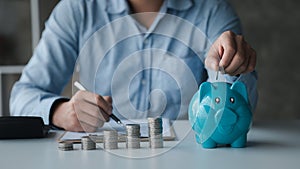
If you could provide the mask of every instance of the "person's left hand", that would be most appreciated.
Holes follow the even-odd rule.
[[[222,33],[218,39],[214,42],[208,53],[205,63],[206,68],[218,71],[220,66],[225,72],[222,72],[233,76],[241,74],[251,72],[255,69],[256,63],[256,53],[254,49],[244,40],[243,36],[236,34],[230,31],[225,31],[227,32]]]

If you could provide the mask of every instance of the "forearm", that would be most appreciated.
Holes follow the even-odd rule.
[[[18,116],[38,116],[43,118],[45,124],[49,124],[49,117],[51,108],[54,102],[58,99],[62,99],[63,97],[55,94],[46,92],[41,90],[40,89],[31,87],[27,84],[25,84],[19,81],[13,87],[10,99],[10,111],[11,115]]]
[[[42,117],[45,123],[49,125],[49,117],[53,103],[57,100],[65,97],[60,96],[63,89],[72,76],[78,53],[78,41],[77,34],[80,17],[76,6],[80,4],[76,1],[62,1],[54,10],[46,24],[46,26],[41,39],[35,51],[33,56],[25,68],[19,81],[13,87],[10,100],[10,111],[12,115],[31,116],[38,116]]]

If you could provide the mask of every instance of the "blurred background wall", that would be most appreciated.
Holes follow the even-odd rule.
[[[300,45],[300,1],[298,0],[230,0],[241,19],[244,29],[244,33],[246,38],[253,46],[256,49],[258,57],[257,64],[257,69],[259,73],[259,102],[255,117],[261,119],[283,119],[300,118],[300,105],[299,101],[300,91],[300,57],[299,53]]]
[[[257,65],[257,69],[259,73],[259,103],[255,115],[255,119],[291,119],[300,118],[300,72],[299,68],[300,58],[298,49],[300,49],[300,0],[294,0],[229,0],[236,10],[241,19],[243,25],[245,38],[256,50],[258,55]],[[31,34],[30,0],[0,0],[0,66],[7,65],[22,65],[26,64],[32,55]],[[9,115],[8,104],[9,95],[13,82],[19,78],[19,75],[4,75],[2,78],[3,85],[1,90],[3,94],[3,115]],[[52,9],[59,0],[43,0],[39,2],[40,22],[40,26],[43,30],[44,23]],[[70,93],[70,89],[64,93],[67,95]]]
[[[32,55],[32,35],[31,4],[31,0],[0,0],[0,66],[4,66],[15,65],[24,65],[28,62]],[[2,89],[0,89],[2,93],[2,102],[3,110],[0,110],[0,115],[9,115],[9,97],[12,86],[15,81],[19,79],[20,74],[2,74],[2,76],[0,71],[0,77],[2,81]],[[32,0],[34,1],[38,1],[37,9],[39,13],[39,25],[40,29],[44,29],[44,23],[48,17],[51,11],[58,1],[59,0]]]

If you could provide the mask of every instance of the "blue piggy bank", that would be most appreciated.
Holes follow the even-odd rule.
[[[246,147],[247,136],[252,120],[252,114],[246,87],[242,82],[237,81],[232,84],[224,82],[214,82],[216,83],[205,82],[201,84],[198,92],[193,97],[189,106],[189,120],[195,133],[197,143],[202,144],[202,148],[214,148],[220,145],[230,145],[235,148]]]

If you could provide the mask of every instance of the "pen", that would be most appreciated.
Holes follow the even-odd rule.
[[[77,81],[75,81],[74,84],[74,86],[78,88],[80,90],[86,91],[86,89],[82,84]],[[115,122],[123,126],[124,126],[124,125],[119,118],[117,118],[114,114],[110,114],[112,115],[109,115]]]

